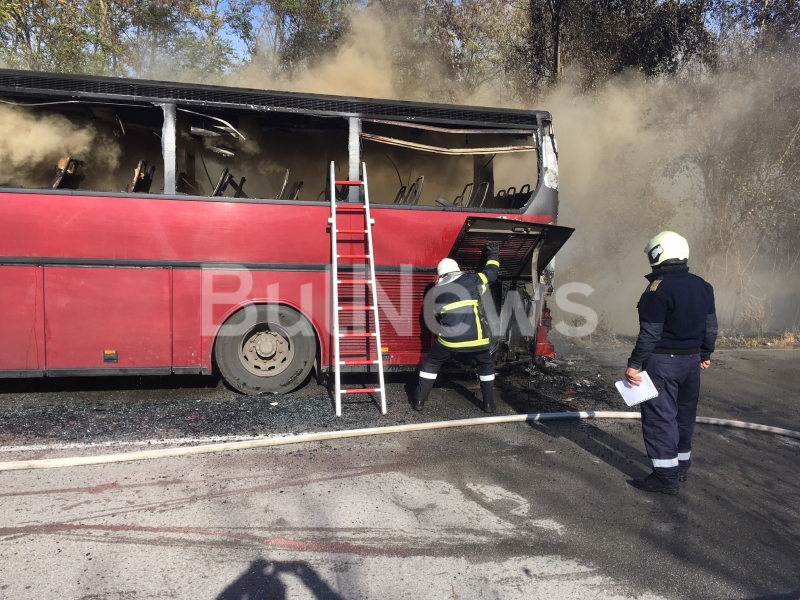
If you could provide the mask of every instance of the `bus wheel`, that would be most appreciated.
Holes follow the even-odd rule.
[[[316,350],[315,334],[310,324],[299,312],[289,307],[276,305],[251,305],[232,315],[221,327],[215,345],[215,358],[221,373],[227,383],[243,394],[256,395],[267,393],[288,393],[301,385],[313,367]]]

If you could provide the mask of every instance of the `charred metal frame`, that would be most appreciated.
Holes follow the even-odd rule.
[[[361,120],[357,117],[352,116],[348,118],[348,179],[352,181],[357,181],[361,179],[360,173],[361,155]],[[361,189],[356,186],[350,186],[348,198],[349,202],[360,202]]]
[[[164,114],[164,119],[162,131],[162,152],[164,163],[164,194],[176,194],[176,188],[176,105],[173,103],[163,103],[160,105]]]
[[[163,194],[172,197],[176,191],[175,130],[175,110],[189,107],[261,113],[286,113],[348,120],[348,178],[358,178],[353,166],[361,163],[361,121],[401,125],[405,124],[450,132],[461,131],[516,134],[533,132],[536,146],[543,148],[543,129],[550,125],[553,116],[547,111],[536,111],[439,104],[286,92],[94,76],[62,74],[0,69],[0,96],[24,97],[33,105],[37,99],[68,103],[105,104],[159,105],[164,113],[162,140],[165,184]],[[557,153],[548,148],[539,153],[539,178],[532,203],[520,209],[508,212],[558,215],[557,179],[543,160]],[[476,164],[477,186],[486,178],[485,165]],[[447,206],[446,210],[485,210],[478,206],[469,207]],[[442,207],[415,207],[419,210],[442,210]],[[409,208],[403,205],[387,205],[396,208]],[[487,190],[487,197],[495,190]],[[200,201],[208,198],[197,196]]]
[[[549,112],[450,105],[285,92],[105,77],[61,74],[0,69],[0,93],[72,100],[82,99],[116,103],[127,102],[140,104],[169,103],[184,106],[210,107],[261,112],[284,112],[335,117],[380,118],[410,122],[435,122],[455,124],[490,126],[518,129],[537,129],[542,122],[552,120]]]

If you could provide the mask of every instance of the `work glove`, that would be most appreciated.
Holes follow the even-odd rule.
[[[499,256],[499,243],[492,241],[494,242],[487,242],[485,247],[487,255],[491,257],[492,256],[496,257]]]

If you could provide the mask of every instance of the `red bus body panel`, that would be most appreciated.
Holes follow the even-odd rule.
[[[203,359],[201,340],[202,336],[201,321],[201,285],[202,281],[201,272],[196,269],[172,269],[172,288],[173,292],[172,315],[172,367],[191,369],[198,372],[205,363]]]
[[[146,368],[170,366],[172,361],[171,348],[170,270],[162,268],[73,267],[47,266],[45,270],[45,313],[47,337],[47,369],[93,369]],[[104,363],[105,350],[117,352],[118,360],[114,363]]]
[[[39,194],[2,192],[2,220],[0,224],[0,257],[84,258],[88,259],[217,262],[245,264],[259,263],[270,264],[281,263],[299,265],[330,263],[329,203],[237,202],[169,199],[126,196],[85,196],[69,194]],[[450,249],[470,212],[395,208],[374,204],[371,209],[375,224],[373,232],[376,265],[435,266]],[[506,218],[535,223],[551,223],[556,219],[550,215],[528,215],[485,212],[481,216]],[[362,214],[339,216],[341,229],[363,222]]]
[[[324,351],[328,348],[328,330],[329,274],[322,272],[300,272],[244,270],[203,269],[202,274],[202,344],[203,368],[210,368],[214,340],[219,328],[230,315],[243,306],[252,303],[282,303],[298,310],[307,317],[316,331]]]
[[[0,369],[11,371],[43,371],[45,367],[44,302],[43,268],[35,266],[0,266],[0,344]]]
[[[0,193],[3,214],[0,224],[0,262],[30,266],[0,266],[0,302],[1,326],[0,370],[127,368],[166,367],[209,370],[216,330],[231,313],[248,302],[280,302],[294,307],[306,315],[319,335],[322,365],[329,364],[329,311],[331,246],[328,203],[186,199],[109,194],[10,192]],[[430,333],[422,322],[422,291],[435,280],[435,264],[449,253],[470,212],[438,209],[404,209],[372,203],[374,254],[378,274],[383,345],[389,348],[387,364],[416,364],[430,344]],[[480,216],[505,218],[537,223],[553,223],[555,216],[482,212]],[[363,212],[338,216],[340,229],[363,227]],[[344,340],[342,354],[363,355],[363,340]],[[103,350],[118,350],[119,363],[102,363]],[[362,241],[351,245],[352,253],[364,253]]]

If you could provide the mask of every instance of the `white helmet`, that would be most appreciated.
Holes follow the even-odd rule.
[[[651,267],[657,266],[669,261],[675,262],[688,260],[689,256],[689,246],[687,240],[678,234],[670,231],[663,231],[650,240],[644,250],[648,257]]]
[[[450,273],[459,273],[460,269],[458,263],[454,260],[450,258],[443,258],[439,263],[437,267],[437,273],[440,278]]]

